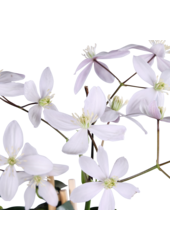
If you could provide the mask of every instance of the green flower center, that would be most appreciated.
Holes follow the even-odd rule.
[[[161,117],[160,119],[163,119],[164,117],[164,113],[165,115],[166,108],[162,107],[158,107],[159,111],[160,111]]]
[[[51,102],[53,102],[57,95],[57,93],[55,92],[49,92],[47,96],[39,100],[38,103],[41,107],[44,107],[50,105]]]
[[[34,181],[37,185],[40,184],[41,180],[42,182],[42,177],[40,176],[34,176],[33,179]]]
[[[116,177],[114,178],[108,178],[104,180],[104,188],[106,189],[110,189],[117,185],[117,182],[118,178]]]
[[[10,157],[8,160],[8,164],[12,166],[16,164],[17,160],[16,161],[15,157]]]
[[[164,82],[159,82],[155,84],[154,88],[156,91],[160,91],[166,89],[166,85],[167,86]]]
[[[95,49],[96,51],[96,45],[97,47],[96,43],[94,47],[90,46],[92,47],[88,46],[87,47],[85,50],[82,50],[86,53],[82,55],[86,57],[84,58],[93,58],[96,54]]]

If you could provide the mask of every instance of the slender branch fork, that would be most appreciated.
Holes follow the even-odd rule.
[[[142,178],[140,174],[148,173],[155,172],[159,172],[168,182],[170,179],[170,173],[164,168],[170,165],[170,159],[165,159],[165,160],[161,162],[157,158],[157,162],[154,164],[138,171],[127,176],[119,180],[119,182],[130,181],[137,180],[135,179]],[[123,88],[119,82],[123,84],[123,87],[138,89],[142,89],[147,88],[147,86],[138,84],[134,84],[130,82],[136,78],[137,74],[136,72],[132,72],[122,80],[122,79],[113,69],[109,70],[106,68],[96,60],[94,58],[94,60],[104,68],[111,74],[116,78],[117,83],[118,83],[116,87],[112,90],[110,99],[111,99],[118,93],[120,93]],[[32,103],[26,102],[22,104],[19,103],[13,100],[3,96],[0,96],[0,102],[5,105],[16,110],[26,114],[27,112],[28,114],[28,108],[34,105],[38,103]],[[41,120],[43,124],[47,127],[57,135],[64,141],[68,138],[68,135],[54,128],[46,121],[42,118]],[[97,152],[98,147],[98,143],[95,138],[95,137],[91,135],[90,131],[88,131],[89,136],[90,138],[93,142],[95,152]],[[156,55],[155,55],[147,62],[149,63]],[[88,90],[84,88],[83,91],[87,91],[87,96],[88,94]],[[1,167],[0,172],[4,171],[3,167],[2,169]]]

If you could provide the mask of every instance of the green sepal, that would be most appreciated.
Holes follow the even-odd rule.
[[[88,175],[82,171],[81,172],[81,180],[82,184],[84,184],[88,182]]]

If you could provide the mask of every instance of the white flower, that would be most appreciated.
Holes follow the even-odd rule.
[[[129,115],[124,115],[118,111],[129,102],[127,101],[123,102],[123,98],[119,98],[118,96],[115,96],[112,101],[111,99],[109,102],[110,107],[106,107],[105,111],[102,116],[101,119],[102,122],[112,122],[117,123],[119,122],[121,117],[124,117],[132,121],[133,122],[144,131],[145,134],[147,134],[147,132],[139,122],[133,118],[128,116]],[[110,96],[108,96],[108,99],[110,99]]]
[[[0,70],[0,95],[5,96],[11,97],[15,96],[24,95],[24,84],[15,82],[13,81],[19,81],[25,78],[25,76],[21,74],[5,71]]]
[[[63,147],[62,152],[69,154],[82,154],[86,152],[88,148],[88,130],[102,140],[110,141],[114,141],[123,140],[126,129],[124,126],[109,125],[95,125],[93,124],[96,120],[100,118],[104,112],[106,105],[106,99],[102,91],[99,87],[93,87],[90,92],[87,98],[86,98],[82,116],[79,116],[76,114],[72,116],[56,111],[50,110],[45,110],[44,113],[45,118],[50,125],[57,129],[67,131],[80,129]]]
[[[94,69],[99,78],[105,82],[109,83],[113,83],[114,81],[114,76],[105,69],[107,69],[109,70],[108,66],[102,62],[97,60],[104,59],[102,60],[109,59],[120,58],[125,56],[129,54],[130,52],[126,50],[115,50],[108,52],[101,52],[97,54],[96,53],[96,44],[95,47],[89,46],[84,50],[85,54],[82,55],[85,56],[86,59],[81,62],[78,66],[76,70],[75,75],[80,69],[84,68],[81,72],[77,78],[76,83],[75,81],[74,93],[77,94],[80,90],[84,84],[90,72],[93,65],[94,63]]]
[[[129,168],[127,160],[123,157],[119,158],[115,163],[110,174],[109,175],[109,170],[108,157],[106,152],[103,147],[99,146],[97,156],[97,160],[99,165],[97,165],[95,161],[89,157],[83,156],[79,159],[80,166],[83,172],[96,179],[100,182],[92,182],[84,184],[76,188],[72,193],[70,198],[73,202],[77,203],[82,202],[86,202],[90,200],[95,197],[98,193],[104,189],[104,192],[101,199],[99,206],[99,210],[115,210],[115,202],[112,190],[116,191],[125,198],[130,199],[137,193],[139,193],[139,189],[131,184],[118,182],[119,178],[120,178],[126,174]]]
[[[35,128],[38,127],[41,121],[42,108],[46,109],[50,109],[57,110],[56,106],[53,104],[52,103],[52,98],[55,96],[50,92],[52,91],[54,82],[52,74],[49,68],[46,68],[43,72],[41,76],[39,85],[40,91],[40,97],[39,95],[35,84],[33,81],[29,81],[25,83],[24,90],[26,99],[32,102],[37,102],[37,104],[30,108],[29,113],[29,118],[31,122],[34,126]]]
[[[29,181],[28,187],[25,192],[24,196],[25,202],[25,209],[27,210],[31,208],[34,202],[35,198],[36,185],[37,187],[38,185],[38,193],[46,202],[52,206],[56,207],[58,203],[58,198],[57,193],[55,189],[52,184],[47,181],[51,179],[50,178],[49,176],[58,176],[68,171],[69,167],[65,165],[58,164],[54,164],[51,172],[41,175],[30,175],[24,172],[21,172],[17,173],[19,182],[19,186],[20,185],[24,182]]]
[[[9,201],[14,197],[17,191],[18,187],[18,179],[14,165],[16,165],[23,168],[26,173],[31,174],[35,174],[37,175],[46,173],[52,170],[53,166],[50,160],[43,156],[38,155],[36,149],[32,147],[29,143],[26,143],[24,147],[20,156],[17,156],[23,145],[23,134],[21,129],[19,125],[16,121],[12,121],[7,127],[5,131],[3,139],[4,147],[8,155],[8,158],[4,157],[5,156],[0,155],[0,166],[8,165],[5,170],[1,176],[0,183],[0,195],[4,200]]]

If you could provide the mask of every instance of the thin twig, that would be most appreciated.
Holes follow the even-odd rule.
[[[136,88],[147,89],[146,87],[136,86],[132,85],[128,85],[124,84],[123,86],[128,87],[132,87]]]
[[[98,152],[98,149],[96,144],[89,130],[88,129],[88,134],[91,140],[92,141],[95,148],[96,152]]]
[[[170,179],[170,176],[161,168],[159,168],[160,171]]]
[[[24,108],[31,105],[35,105],[39,103],[35,102],[33,103],[28,104],[26,105],[20,107],[23,108]]]

